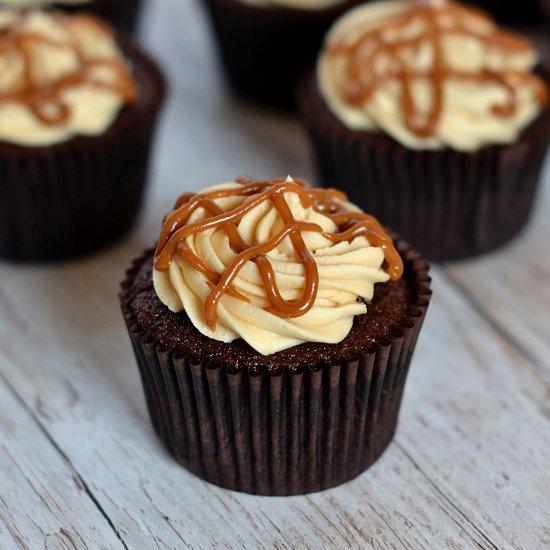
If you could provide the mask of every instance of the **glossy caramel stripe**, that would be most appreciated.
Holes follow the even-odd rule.
[[[257,181],[247,178],[241,178],[239,187],[217,190],[199,194],[187,193],[179,197],[172,212],[165,217],[155,256],[155,268],[160,271],[167,271],[175,254],[179,254],[195,269],[205,275],[211,284],[212,291],[205,301],[205,321],[214,330],[218,318],[217,307],[222,297],[227,293],[242,300],[250,301],[233,287],[233,283],[243,266],[249,261],[253,261],[258,267],[270,306],[265,309],[275,315],[288,319],[302,316],[313,307],[319,289],[319,275],[315,260],[305,244],[301,232],[308,231],[320,233],[334,243],[352,240],[360,236],[367,236],[371,245],[382,248],[388,267],[388,272],[392,280],[400,279],[403,271],[402,261],[391,239],[374,217],[360,212],[347,211],[342,203],[348,200],[345,194],[332,189],[311,189],[302,180],[288,181],[280,179]],[[278,289],[274,272],[266,254],[282,243],[288,236],[304,268],[305,282],[301,297],[294,300],[285,300]],[[218,274],[209,269],[187,244],[186,239],[207,230],[219,228],[225,232],[232,248],[238,254],[223,274]],[[237,225],[244,216],[265,201],[271,201],[283,221],[283,227],[279,233],[264,243],[249,245],[240,236]],[[327,233],[317,224],[299,221],[295,219],[284,197],[284,193],[297,193],[304,208],[311,208],[331,219],[338,228],[338,232],[333,234]],[[246,197],[245,201],[234,209],[226,211],[216,203],[215,199],[233,196]],[[203,219],[193,223],[187,223],[197,208],[203,208],[207,214]]]
[[[515,70],[507,70],[500,73],[488,70],[468,71],[453,70],[446,65],[443,49],[443,40],[446,36],[459,35],[474,38],[482,42],[490,49],[499,49],[506,52],[519,53],[533,49],[531,43],[516,34],[496,29],[490,33],[484,34],[467,28],[463,20],[475,18],[486,22],[488,17],[475,10],[452,3],[437,6],[429,3],[417,2],[415,8],[409,13],[388,18],[381,29],[367,30],[350,43],[339,43],[327,48],[330,55],[343,55],[348,57],[347,73],[343,92],[345,99],[354,105],[360,106],[368,102],[379,88],[389,81],[398,81],[402,91],[402,107],[408,129],[419,137],[426,138],[435,134],[444,109],[444,86],[449,79],[497,84],[505,90],[507,98],[503,105],[493,105],[492,112],[497,116],[505,118],[513,116],[517,110],[517,92],[511,82],[516,80],[534,90],[540,103],[546,105],[549,95],[548,88],[543,80],[532,74]],[[427,71],[412,70],[402,61],[402,52],[411,48],[416,48],[425,43],[430,44],[433,54],[433,66]],[[432,106],[428,113],[421,113],[416,104],[412,90],[413,82],[421,78],[431,83]],[[424,22],[425,31],[415,37],[392,41],[385,38],[389,33],[406,27],[417,20]],[[376,75],[372,70],[381,57],[389,59],[390,70],[386,74]],[[370,43],[374,48],[367,56],[363,55],[363,48]],[[453,23],[444,28],[441,23],[443,19]]]
[[[95,27],[109,37],[115,33],[110,27],[91,15],[65,16],[54,15],[56,22],[67,30],[73,36],[72,40],[65,41],[57,40],[35,31],[27,33],[24,29],[24,24],[29,12],[20,12],[13,27],[0,31],[0,54],[19,52],[23,61],[23,85],[15,90],[0,92],[0,103],[11,102],[20,103],[28,106],[36,118],[46,125],[61,125],[66,123],[71,115],[70,110],[63,100],[62,94],[68,89],[85,84],[100,89],[107,89],[119,95],[127,104],[137,100],[138,90],[129,70],[123,62],[115,59],[95,58],[86,59],[74,34],[74,24],[79,21]],[[78,57],[80,65],[78,69],[48,84],[38,84],[35,80],[37,58],[33,53],[37,46],[48,46],[71,51]],[[94,79],[89,72],[98,66],[109,67],[116,75],[116,82],[109,83]]]

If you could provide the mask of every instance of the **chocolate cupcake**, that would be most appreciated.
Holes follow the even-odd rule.
[[[314,60],[326,31],[336,18],[362,0],[204,0],[208,11],[217,41],[220,56],[230,83],[237,92],[247,97],[268,105],[287,108],[293,105],[293,85],[296,76]]]
[[[103,19],[107,20],[119,30],[130,33],[134,32],[137,22],[142,0],[0,0],[0,8],[22,9],[43,8],[52,8],[61,9],[70,13],[82,12],[83,11],[92,13]]]
[[[18,260],[52,260],[65,258],[94,250],[115,240],[130,228],[140,205],[147,173],[149,150],[156,119],[164,94],[164,80],[156,65],[131,41],[122,41],[120,48],[111,29],[91,16],[78,15],[70,16],[57,12],[26,12],[0,11],[0,60],[4,68],[0,99],[0,257]]]
[[[322,490],[353,479],[379,458],[393,437],[408,368],[430,298],[428,267],[423,258],[401,239],[392,240],[373,217],[363,213],[337,191],[313,189],[289,178],[264,182],[244,178],[197,193],[183,194],[165,220],[155,254],[151,249],[135,261],[122,285],[120,300],[143,382],[150,415],[157,434],[180,463],[205,480],[230,489],[265,495],[293,495]]]
[[[444,1],[430,3],[391,1],[357,7],[336,23],[328,35],[315,72],[303,78],[297,90],[299,107],[313,141],[320,177],[325,186],[338,181],[351,200],[376,215],[383,223],[404,234],[428,257],[435,260],[454,260],[489,251],[510,240],[527,221],[550,137],[547,73],[533,74],[538,56],[531,44],[517,35],[499,30],[487,16],[458,4]]]

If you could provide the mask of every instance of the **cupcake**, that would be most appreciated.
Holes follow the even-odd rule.
[[[132,33],[135,29],[142,0],[0,0],[0,8],[23,9],[48,7],[49,8],[58,8],[73,13],[81,11],[90,12],[108,21],[122,31]]]
[[[428,266],[419,254],[399,238],[392,239],[372,216],[363,213],[338,191],[315,189],[291,178],[262,181],[245,178],[181,196],[165,218],[157,247],[134,261],[120,292],[122,309],[140,371],[150,415],[157,434],[180,463],[205,480],[230,489],[265,495],[292,495],[322,490],[353,479],[379,458],[393,437],[407,372],[430,297]]]
[[[322,184],[327,185],[338,180],[351,200],[380,218],[381,222],[404,234],[428,257],[435,260],[454,260],[489,251],[506,242],[520,230],[528,218],[550,135],[550,110],[548,106],[548,73],[538,66],[537,52],[529,42],[514,34],[500,30],[484,14],[453,2],[388,1],[359,6],[337,21],[328,34],[316,68],[301,80],[297,90],[299,107],[312,139]]]
[[[326,31],[336,18],[361,0],[204,0],[209,14],[218,45],[219,53],[224,65],[229,82],[237,92],[249,98],[271,106],[289,108],[293,103],[293,85],[295,77],[314,60]]]
[[[114,241],[129,229],[139,208],[146,178],[150,145],[157,114],[164,95],[164,82],[158,67],[132,42],[126,39],[118,43],[112,30],[104,23],[88,15],[66,15],[59,12],[33,11],[0,11],[0,64],[2,71],[0,86],[0,257],[18,260],[56,260],[88,252]]]

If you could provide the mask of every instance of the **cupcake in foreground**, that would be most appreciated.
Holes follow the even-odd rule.
[[[219,53],[231,85],[238,92],[250,98],[272,106],[289,107],[293,105],[293,88],[295,77],[314,60],[326,31],[336,18],[362,0],[204,0],[208,10],[218,45]]]
[[[439,260],[458,259],[488,251],[508,241],[523,226],[528,217],[550,137],[550,110],[548,106],[548,73],[542,69],[534,70],[538,62],[537,52],[529,42],[515,34],[499,30],[484,14],[456,3],[436,0],[429,2],[398,1],[378,2],[353,9],[333,25],[319,57],[316,72],[303,78],[297,91],[299,106],[313,141],[322,182],[342,181],[351,199],[409,238],[428,257]]]
[[[84,11],[92,13],[108,21],[120,30],[127,32],[134,32],[137,21],[142,1],[143,0],[0,0],[0,8],[21,9],[52,8],[57,8],[71,13]]]
[[[138,211],[146,178],[150,143],[158,111],[164,97],[164,82],[158,68],[133,42],[124,41],[119,45],[111,29],[101,21],[86,15],[67,16],[59,12],[31,11],[0,11],[0,65],[2,72],[0,83],[0,257],[21,260],[53,260],[84,253],[111,242],[129,229]]]
[[[393,437],[408,368],[431,295],[427,264],[406,242],[392,239],[372,216],[363,213],[338,191],[315,189],[289,177],[262,182],[246,178],[182,195],[165,218],[157,247],[136,260],[121,288],[121,305],[142,377],[147,402],[155,430],[179,462],[201,478],[227,488],[264,495],[290,495],[317,491],[343,483],[360,474],[380,456]]]

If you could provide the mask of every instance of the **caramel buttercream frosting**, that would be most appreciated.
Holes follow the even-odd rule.
[[[502,30],[484,13],[454,2],[442,0],[391,0],[364,4],[352,10],[336,22],[329,32],[317,65],[317,74],[321,92],[329,108],[342,123],[354,130],[384,131],[405,146],[416,149],[435,149],[447,147],[463,151],[474,151],[486,145],[515,142],[522,131],[539,115],[548,102],[548,88],[545,82],[532,72],[538,62],[538,54],[530,42],[516,34]]]
[[[153,280],[157,296],[173,312],[185,311],[196,328],[207,337],[226,342],[241,338],[257,351],[266,355],[306,342],[338,343],[350,332],[354,316],[366,313],[368,301],[372,299],[375,284],[400,279],[404,267],[390,237],[373,217],[362,212],[339,191],[309,188],[304,182],[290,178],[259,181],[245,178],[211,187],[198,194],[186,193],[179,198],[173,210],[165,217],[154,260]]]
[[[113,30],[106,24],[89,15],[65,15],[60,12],[0,10],[0,140],[24,146],[42,146],[63,142],[77,135],[97,136],[103,134],[113,122],[122,106],[136,100],[138,91],[129,66],[117,44]]]

